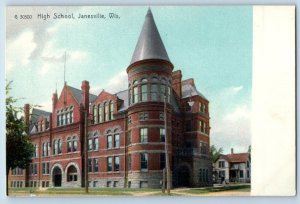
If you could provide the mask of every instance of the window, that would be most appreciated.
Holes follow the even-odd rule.
[[[104,120],[107,121],[109,120],[109,106],[108,102],[105,102],[104,105]]]
[[[120,162],[119,157],[120,156],[116,156],[115,158],[114,156],[114,171],[119,171],[120,170],[119,167]]]
[[[88,172],[92,172],[92,159],[90,157],[88,160]]]
[[[77,168],[76,170],[75,166],[71,165],[68,169],[67,174],[67,181],[69,182],[73,181],[77,181],[78,174],[77,172]]]
[[[201,121],[199,121],[199,131],[202,132],[203,132],[203,122]]]
[[[128,124],[131,124],[132,123],[131,116],[128,116]]]
[[[36,163],[34,164],[30,164],[29,169],[30,176],[31,175],[36,175],[37,173],[37,164]]]
[[[139,114],[139,119],[140,121],[144,121],[149,119],[149,114],[147,112],[143,112]]]
[[[243,178],[244,177],[244,173],[242,169],[240,172],[240,178]]]
[[[156,84],[151,84],[151,90],[150,93],[152,102],[153,101],[158,101],[158,85]]]
[[[113,187],[117,187],[118,185],[118,181],[114,181],[113,183]]]
[[[225,161],[219,161],[219,168],[225,168]]]
[[[97,114],[97,107],[95,104],[93,107],[93,121],[95,125],[97,122],[98,117]]]
[[[130,87],[129,89],[129,105],[131,105],[132,101],[132,92]]]
[[[107,187],[112,187],[112,181],[107,181]]]
[[[246,164],[247,168],[250,168],[250,162],[248,160]]]
[[[165,153],[160,153],[160,168],[161,170],[165,168]]]
[[[165,142],[165,129],[164,128],[160,128],[160,142]]]
[[[58,141],[58,154],[61,154],[62,152],[62,141],[60,138]]]
[[[108,172],[112,171],[112,157],[108,157],[107,160],[107,170]]]
[[[77,150],[77,138],[75,135],[73,138],[73,152],[76,152]]]
[[[167,88],[167,102],[170,103],[171,90],[169,86]]]
[[[50,156],[50,142],[47,142],[47,156]]]
[[[42,153],[43,151],[42,156],[47,156],[48,151],[47,150],[47,143],[43,143],[43,149]]]
[[[118,133],[114,135],[114,146],[115,148],[119,148],[120,144],[120,140],[119,133]]]
[[[206,124],[207,123],[203,122],[203,132],[206,134],[207,133],[207,129]]]
[[[91,151],[93,147],[92,139],[90,137],[88,140],[88,150]]]
[[[137,103],[138,101],[138,87],[137,86],[133,88],[133,103]]]
[[[70,112],[67,112],[66,115],[66,124],[70,124]]]
[[[162,112],[159,113],[159,118],[160,120],[164,120],[164,113]]]
[[[100,138],[96,137],[94,139],[94,150],[98,150],[99,148],[99,139]]]
[[[70,124],[73,123],[73,111],[70,111]]]
[[[110,120],[113,120],[114,108],[114,106],[113,101],[110,101]]]
[[[132,158],[131,154],[128,154],[128,170],[130,171],[131,170],[132,162]]]
[[[132,143],[132,131],[130,129],[128,132],[128,145]]]
[[[93,187],[97,187],[97,185],[98,181],[93,181]]]
[[[42,173],[43,175],[51,173],[50,172],[50,167],[49,169],[50,165],[49,167],[49,162],[45,163],[42,163]]]
[[[141,84],[141,101],[147,101],[147,84],[143,84],[142,86]]]
[[[208,152],[207,145],[208,144],[204,142],[200,142],[200,154],[205,154],[205,156]]]
[[[32,156],[33,158],[37,158],[38,156],[38,148],[37,144],[34,144],[34,147],[35,149]]]
[[[147,143],[148,141],[148,128],[140,128],[140,142],[143,143]]]
[[[53,155],[56,155],[57,154],[58,144],[57,140],[53,140]]]
[[[110,149],[112,148],[112,135],[108,135],[107,138],[107,148]]]
[[[72,152],[72,142],[70,137],[68,137],[67,140],[67,152]]]
[[[164,101],[166,92],[166,86],[163,84],[161,84],[160,87],[160,100],[163,101]]]
[[[250,178],[250,172],[251,171],[247,170],[247,178]]]
[[[147,170],[148,168],[148,154],[146,153],[140,153],[140,166],[141,170]]]
[[[98,172],[99,169],[98,164],[98,158],[94,158],[94,172]]]
[[[102,108],[100,104],[98,104],[98,122],[100,123],[104,122],[102,120]]]

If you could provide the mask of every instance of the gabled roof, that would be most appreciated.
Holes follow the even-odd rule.
[[[227,160],[228,162],[235,163],[242,163],[248,161],[246,160],[250,160],[249,159],[250,154],[248,153],[235,153],[233,154],[221,155],[220,158],[223,159]]]
[[[182,87],[182,98],[187,98],[192,96],[196,96],[196,95],[200,96],[205,99],[207,100],[205,96],[196,89],[196,87],[190,84],[183,84]]]
[[[130,64],[132,64],[138,61],[149,59],[160,59],[168,61],[170,61],[167,53],[159,33],[153,18],[152,12],[151,11],[149,7],[147,14],[145,18],[144,24],[141,32],[134,52]]]
[[[79,104],[82,100],[82,91],[79,89],[69,86],[67,86],[68,88],[72,93],[75,98],[78,102]],[[96,98],[97,96],[93,94],[89,94],[89,102],[93,102]]]
[[[118,111],[120,112],[126,110],[128,107],[129,102],[128,97],[128,90],[125,90],[121,91],[115,94],[119,99],[123,100],[123,102],[121,106]]]
[[[35,133],[36,131],[36,127],[35,125],[39,117],[42,116],[46,118],[48,122],[49,120],[50,114],[51,113],[43,110],[42,110],[34,108],[33,108],[31,112],[30,117],[29,132],[31,133]]]

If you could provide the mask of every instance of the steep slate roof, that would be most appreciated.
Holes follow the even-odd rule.
[[[120,112],[126,110],[128,107],[128,102],[129,104],[128,97],[128,90],[123,90],[125,91],[121,91],[115,94],[119,99],[123,100],[123,102],[121,106],[118,111]]]
[[[79,89],[69,86],[67,86],[72,93],[73,95],[79,103],[82,101],[82,91]],[[89,102],[93,102],[95,100],[97,96],[93,94],[89,94]]]
[[[193,96],[198,95],[207,100],[205,96],[197,90],[195,86],[193,86],[190,84],[183,84],[182,87],[182,98],[187,98]]]
[[[160,59],[168,61],[170,61],[167,53],[159,33],[153,18],[152,11],[151,13],[150,7],[146,15],[142,30],[139,37],[137,44],[130,63],[131,64],[135,63],[135,62],[147,59]]]
[[[220,159],[221,158],[222,158],[228,161],[228,162],[235,163],[239,163],[246,162],[249,158],[250,154],[248,153],[235,153],[233,154],[221,155]]]
[[[43,116],[47,118],[47,121],[49,121],[50,114],[51,113],[43,110],[42,110],[34,108],[33,108],[31,113],[30,116],[29,132],[32,133],[33,129],[37,129],[36,128],[35,124],[40,116]]]

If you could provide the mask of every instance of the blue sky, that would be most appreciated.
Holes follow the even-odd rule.
[[[148,7],[84,7],[28,8],[27,7],[7,10],[6,75],[7,80],[13,80],[12,95],[18,98],[25,98],[19,101],[20,107],[25,103],[40,104],[47,110],[51,110],[51,97],[56,88],[61,91],[63,84],[64,51],[67,51],[66,74],[66,80],[69,85],[80,88],[82,79],[90,81],[91,91],[97,94],[103,89],[113,92],[124,90],[127,86],[126,69],[130,61],[143,24]],[[210,102],[211,132],[211,143],[223,148],[227,154],[232,146],[236,152],[246,151],[251,141],[251,92],[252,70],[252,6],[200,7],[195,6],[187,7],[154,7],[151,10],[170,59],[174,65],[174,70],[181,69],[183,74],[183,79],[194,78],[198,90],[206,96]],[[106,19],[83,20],[43,20],[35,18],[38,13],[48,13],[52,16],[54,12],[61,13],[74,13],[75,19],[79,13],[86,14],[102,13],[107,16]],[[22,14],[33,14],[33,20],[15,20],[14,15]],[[109,19],[108,13],[116,13],[121,17],[117,19]]]

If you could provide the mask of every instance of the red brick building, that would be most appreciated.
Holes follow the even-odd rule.
[[[90,187],[125,187],[140,188],[145,187],[160,188],[165,164],[165,130],[164,121],[167,120],[167,133],[169,149],[168,153],[171,169],[173,187],[186,186],[194,187],[211,185],[212,164],[209,155],[210,140],[209,135],[210,130],[208,101],[196,88],[193,79],[182,80],[182,75],[180,70],[173,71],[174,67],[169,58],[149,9],[130,64],[127,68],[129,86],[123,91],[116,93],[110,93],[103,91],[96,96],[90,93],[90,85],[88,81],[83,81],[80,90],[65,84],[60,95],[54,93],[52,97],[52,112],[47,112],[36,109],[30,109],[29,104],[25,105],[25,116],[31,141],[37,147],[30,166],[26,171],[17,169],[13,170],[9,177],[11,187],[29,186],[34,187],[49,187],[53,186],[74,187],[84,186],[84,174],[88,170],[88,179]],[[88,137],[88,165],[86,170],[84,163],[84,155],[85,127],[87,127]],[[167,118],[164,118],[164,100],[167,104]],[[89,115],[85,121],[85,113]]]

